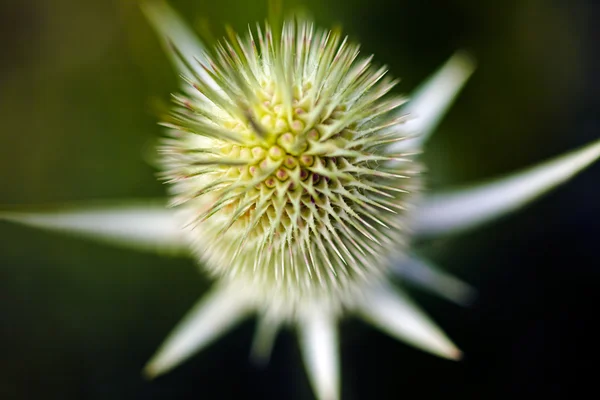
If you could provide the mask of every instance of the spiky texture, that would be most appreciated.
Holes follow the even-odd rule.
[[[188,212],[196,254],[210,273],[255,293],[254,297],[269,309],[291,315],[304,303],[346,306],[364,283],[377,281],[387,271],[387,258],[401,250],[406,238],[403,219],[411,194],[418,188],[417,167],[410,154],[392,154],[390,144],[405,139],[401,129],[404,118],[396,109],[406,100],[387,95],[397,82],[386,76],[386,67],[374,68],[370,58],[359,59],[359,46],[350,43],[337,32],[316,30],[310,22],[288,21],[275,33],[269,25],[249,32],[245,40],[233,34],[195,65],[187,65],[190,75],[185,78],[192,90],[174,97],[176,105],[167,123],[173,132],[161,148],[165,179],[172,184],[173,205],[181,205]]]

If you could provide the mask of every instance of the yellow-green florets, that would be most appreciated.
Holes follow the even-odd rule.
[[[387,95],[396,82],[387,77],[385,68],[373,68],[370,58],[359,59],[359,47],[350,43],[336,32],[315,30],[310,22],[286,22],[278,36],[268,26],[249,33],[245,39],[233,34],[230,40],[218,45],[213,53],[201,55],[197,65],[187,65],[189,90],[175,97],[176,106],[167,125],[173,129],[161,148],[165,177],[172,185],[173,204],[182,206],[189,220],[195,252],[210,273],[245,290],[252,290],[258,299],[289,314],[305,303],[326,302],[335,306],[344,305],[366,283],[376,281],[386,273],[388,257],[403,247],[406,237],[403,221],[410,195],[418,186],[414,176],[417,171],[410,154],[396,154],[390,147],[405,137],[401,129],[404,117],[396,110],[405,100]]]

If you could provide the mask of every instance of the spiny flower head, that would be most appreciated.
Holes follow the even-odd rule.
[[[390,251],[402,243],[405,229],[402,222],[409,196],[419,186],[413,176],[418,171],[409,153],[394,153],[389,145],[407,138],[400,128],[404,118],[395,111],[406,100],[387,95],[397,82],[386,76],[386,67],[374,68],[370,58],[359,58],[359,46],[352,44],[338,32],[315,29],[312,23],[289,20],[277,34],[269,25],[249,32],[245,40],[233,34],[196,65],[188,65],[191,76],[185,78],[190,88],[185,95],[174,96],[176,105],[166,125],[173,129],[161,150],[166,179],[172,184],[173,204],[184,205],[190,219],[195,252],[212,274],[240,284],[241,290],[252,290],[262,299],[272,301],[288,315],[302,302],[324,302],[335,307],[344,304],[363,283],[375,281],[385,272]]]
[[[319,400],[339,400],[338,322],[343,308],[400,340],[444,358],[459,359],[462,353],[403,290],[392,285],[392,274],[463,305],[473,295],[472,287],[444,273],[413,249],[404,249],[408,238],[405,219],[409,219],[414,235],[421,239],[471,229],[519,208],[570,178],[600,158],[600,140],[549,161],[500,179],[461,189],[426,195],[415,201],[419,186],[412,155],[426,140],[473,71],[473,61],[463,53],[457,53],[416,91],[410,103],[398,112],[402,100],[388,95],[395,83],[385,76],[385,68],[373,68],[369,59],[359,59],[358,50],[337,32],[316,31],[311,23],[290,21],[277,28],[258,29],[243,39],[234,34],[210,53],[183,21],[163,0],[146,0],[140,5],[164,42],[174,41],[167,51],[188,82],[183,94],[174,97],[177,105],[166,122],[172,132],[161,148],[164,176],[171,184],[173,205],[179,205],[190,229],[183,229],[180,217],[160,204],[91,205],[60,211],[0,211],[0,219],[79,235],[139,249],[190,253],[189,240],[196,257],[217,278],[213,289],[199,301],[173,331],[144,369],[150,377],[165,373],[207,345],[250,313],[259,313],[252,353],[254,360],[267,361],[282,322],[291,322],[296,330],[308,375]],[[404,142],[398,143],[409,136],[402,131],[420,134]],[[417,117],[405,122],[407,112]]]

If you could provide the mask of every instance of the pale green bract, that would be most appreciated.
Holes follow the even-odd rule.
[[[412,237],[421,238],[471,229],[521,207],[575,175],[600,157],[600,141],[517,174],[460,190],[428,195],[422,192],[416,156],[472,72],[475,65],[469,57],[458,52],[415,92],[408,103],[390,93],[396,81],[386,77],[386,69],[372,66],[371,59],[359,56],[359,48],[337,33],[318,29],[309,21],[287,21],[280,27],[258,26],[243,37],[233,34],[213,51],[202,45],[180,17],[163,1],[142,2],[145,13],[186,82],[167,122],[169,132],[159,150],[164,179],[171,185],[171,209],[162,202],[124,202],[83,206],[51,211],[14,211],[0,213],[0,219],[42,228],[73,233],[131,248],[193,255],[216,283],[175,329],[145,368],[151,377],[173,368],[245,317],[258,313],[259,319],[251,356],[258,362],[267,362],[277,331],[285,324],[297,329],[307,371],[318,400],[339,400],[339,366],[337,321],[346,315],[357,315],[395,337],[441,357],[458,360],[462,353],[406,294],[393,286],[390,278],[397,276],[460,304],[468,303],[475,293],[471,287],[417,256],[410,244]]]

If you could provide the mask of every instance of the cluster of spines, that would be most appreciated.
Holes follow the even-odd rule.
[[[223,264],[214,268],[237,275],[240,269],[250,269],[257,279],[272,277],[277,281],[289,270],[295,278],[290,281],[338,285],[344,276],[361,276],[380,255],[379,247],[392,245],[389,239],[404,229],[396,215],[403,212],[403,200],[410,187],[406,179],[415,172],[405,165],[411,160],[410,154],[391,154],[386,150],[389,144],[405,138],[398,128],[404,117],[390,115],[405,99],[384,97],[397,82],[385,78],[385,67],[375,70],[371,65],[371,58],[357,61],[359,50],[336,32],[315,31],[312,24],[288,22],[283,27],[281,37],[275,38],[268,24],[264,32],[257,27],[258,46],[251,31],[245,41],[231,32],[229,40],[217,45],[214,53],[196,66],[187,65],[194,78],[186,80],[198,92],[191,96],[175,96],[177,107],[167,125],[177,130],[162,148],[167,177],[178,192],[174,204],[199,201],[210,203],[196,215],[192,225],[208,222],[217,214],[222,217],[209,229],[214,240],[205,247],[222,253],[226,247],[229,260],[217,256]],[[224,244],[220,239],[235,226],[235,243]],[[195,134],[206,138],[202,145],[191,139]],[[199,66],[204,73],[195,72]]]

